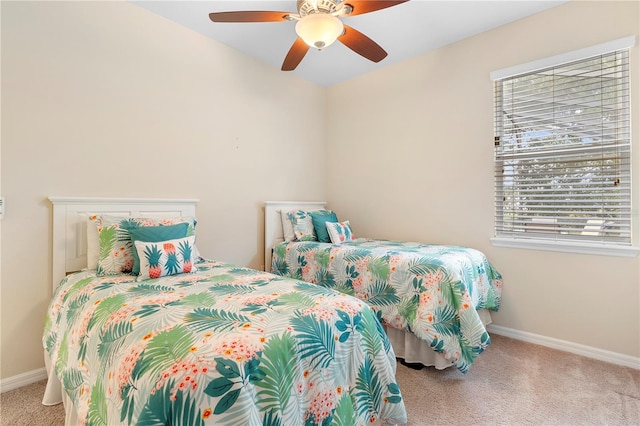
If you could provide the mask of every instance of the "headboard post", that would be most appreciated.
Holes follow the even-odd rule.
[[[52,268],[52,283],[54,291],[67,273],[77,271],[87,267],[87,220],[90,215],[99,214],[112,214],[121,216],[140,217],[157,217],[196,216],[196,209],[197,199],[169,199],[123,198],[75,197],[68,197],[50,196],[49,200],[53,205],[52,255],[53,259]]]
[[[265,235],[264,258],[265,262],[264,267],[264,271],[271,272],[271,267],[272,249],[277,244],[284,241],[283,228],[282,226],[281,211],[300,210],[309,211],[325,209],[327,203],[323,201],[264,201],[265,215],[265,220],[264,229]]]

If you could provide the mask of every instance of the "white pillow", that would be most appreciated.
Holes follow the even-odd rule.
[[[197,272],[195,252],[195,235],[186,237],[159,242],[150,242],[134,241],[135,246],[140,260],[140,274],[136,280],[139,281],[186,273],[192,273]]]
[[[97,268],[99,256],[99,240],[97,226],[95,220],[96,216],[91,216],[87,221],[87,268],[90,270],[96,270]]]
[[[284,241],[295,241],[295,235],[293,227],[293,224],[290,219],[287,211],[280,210],[283,229]]]

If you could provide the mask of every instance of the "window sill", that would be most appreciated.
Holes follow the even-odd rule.
[[[498,247],[503,247],[549,251],[611,256],[630,257],[636,257],[640,252],[640,247],[628,246],[621,246],[592,243],[585,243],[549,240],[520,239],[500,237],[494,237],[490,239],[492,245]]]

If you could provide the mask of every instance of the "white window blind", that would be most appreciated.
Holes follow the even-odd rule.
[[[629,66],[628,49],[622,49],[494,80],[495,128],[495,236],[518,239],[591,242],[631,246],[631,163]]]

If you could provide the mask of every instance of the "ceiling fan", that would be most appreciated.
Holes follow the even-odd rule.
[[[297,21],[295,30],[298,36],[285,58],[281,70],[290,71],[295,69],[304,57],[311,46],[321,50],[338,40],[353,51],[374,62],[379,62],[387,56],[387,52],[375,42],[365,35],[351,27],[343,24],[339,17],[348,17],[373,12],[403,3],[409,0],[297,0],[297,13],[274,11],[245,11],[215,12],[208,15],[213,22],[266,22]]]

